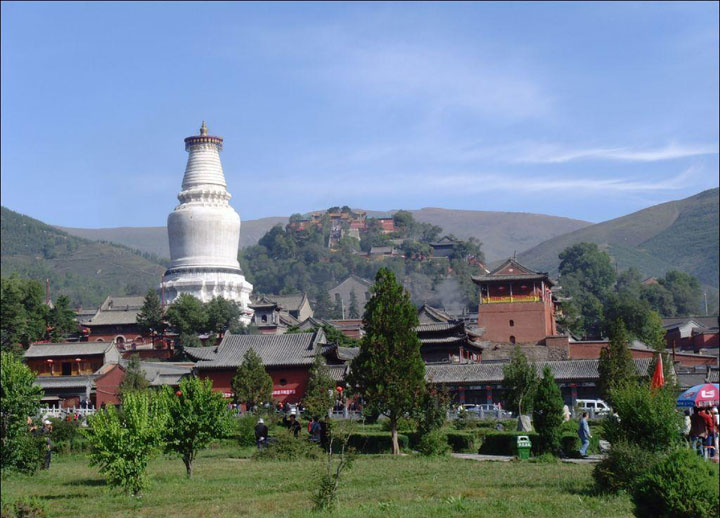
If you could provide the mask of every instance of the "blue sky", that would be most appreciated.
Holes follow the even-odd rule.
[[[182,138],[197,133],[201,120],[226,140],[222,158],[233,205],[244,219],[283,215],[339,205],[381,210],[425,207],[534,212],[601,222],[664,201],[679,199],[718,185],[718,3],[271,3],[2,3],[2,205],[53,224],[82,227],[161,226],[176,203],[186,160]]]

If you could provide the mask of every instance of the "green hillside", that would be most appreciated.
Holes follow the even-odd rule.
[[[618,218],[577,230],[564,235],[552,238],[518,255],[519,261],[539,270],[556,273],[559,262],[558,255],[565,247],[581,242],[594,242],[609,252],[621,270],[633,266],[648,276],[658,276],[673,268],[695,275],[702,284],[718,288],[718,250],[720,245],[718,237],[719,219],[718,189],[714,188],[682,200],[664,203]]]
[[[424,208],[410,211],[417,221],[440,226],[445,234],[453,234],[460,239],[477,238],[483,243],[483,250],[488,260],[504,259],[518,252],[528,249],[546,240],[591,225],[587,222],[569,218],[528,213],[469,210],[456,210],[437,208]],[[166,227],[128,227],[95,229],[56,227],[70,234],[87,239],[102,240],[129,246],[136,249],[153,253],[161,257],[169,257],[169,247]],[[240,247],[245,248],[255,245],[263,235],[278,223],[285,225],[288,221],[288,217],[269,217],[255,220],[244,220],[241,227]],[[374,217],[395,214],[396,210],[389,211],[367,211],[368,216]]]
[[[98,306],[107,295],[132,295],[143,294],[151,287],[159,283],[165,267],[157,257],[118,245],[91,241],[70,235],[44,223],[2,207],[0,259],[3,277],[16,273],[21,276],[41,280],[50,279],[52,299],[63,294],[69,296],[73,304],[85,307]]]

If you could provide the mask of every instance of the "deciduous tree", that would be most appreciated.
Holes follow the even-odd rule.
[[[121,382],[118,390],[120,398],[124,401],[127,394],[138,392],[147,389],[149,385],[149,383],[144,374],[141,367],[139,354],[133,354],[130,359],[125,370],[125,376]]]
[[[14,354],[2,351],[0,355],[0,402],[2,406],[0,428],[1,432],[0,465],[2,471],[11,470],[29,473],[33,473],[38,467],[40,459],[39,450],[28,426],[28,418],[34,417],[37,413],[43,391],[35,382],[35,374]]]
[[[143,333],[150,333],[154,345],[157,334],[163,334],[166,326],[162,307],[160,299],[157,293],[154,289],[149,289],[144,299],[143,305],[136,318],[137,323]]]
[[[164,440],[166,452],[179,454],[186,468],[187,477],[192,479],[193,471],[193,464],[199,450],[206,448],[213,439],[221,438],[227,435],[231,427],[231,418],[222,394],[212,390],[212,381],[189,376],[181,381],[177,392],[167,385],[163,387],[162,395],[167,412],[170,425],[165,428]]]
[[[507,407],[512,411],[516,411],[521,415],[532,410],[533,397],[538,381],[537,372],[535,366],[529,363],[527,357],[517,344],[513,350],[510,362],[503,367],[503,385],[506,389],[506,395],[505,395]]]
[[[127,493],[138,496],[147,484],[146,470],[148,462],[161,445],[165,426],[167,421],[167,413],[159,397],[151,397],[149,391],[128,393],[124,398],[122,412],[118,412],[113,405],[89,417],[89,428],[84,432],[92,447],[90,455],[91,463],[100,467],[100,472],[105,475],[110,486],[123,488]]]
[[[394,455],[400,453],[397,434],[398,419],[412,410],[424,392],[425,386],[425,366],[420,353],[420,343],[415,330],[418,324],[417,310],[410,300],[410,296],[396,280],[395,276],[389,269],[381,268],[378,272],[371,290],[372,295],[365,307],[364,321],[366,334],[361,342],[359,355],[353,360],[348,382],[349,386],[365,399],[367,404],[389,417]]]

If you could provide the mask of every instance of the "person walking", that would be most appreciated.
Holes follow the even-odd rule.
[[[708,458],[708,457],[712,458],[715,456],[714,437],[715,426],[713,418],[708,408],[704,408],[700,411],[700,415],[704,421],[706,426],[707,434],[704,445],[705,449],[705,457]]]
[[[705,443],[707,436],[707,425],[705,420],[702,416],[698,407],[695,407],[691,418],[691,423],[690,438],[693,450],[694,448],[700,456],[705,456]]]
[[[581,441],[581,447],[579,453],[581,457],[586,458],[587,456],[587,451],[592,437],[588,421],[588,413],[583,411],[579,424],[578,431],[578,435]]]
[[[48,420],[44,421],[43,433],[45,436],[45,440],[46,444],[45,449],[45,457],[44,462],[43,469],[48,470],[50,466],[51,462],[52,446],[51,436],[52,430],[52,423]]]
[[[257,423],[255,427],[255,433],[256,443],[259,451],[263,446],[267,444],[268,432],[268,427],[264,423],[264,419],[260,418]]]
[[[321,441],[321,427],[318,416],[314,416],[311,421],[310,440],[318,445]]]

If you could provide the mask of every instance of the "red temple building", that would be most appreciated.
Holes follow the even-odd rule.
[[[549,278],[547,273],[536,272],[520,264],[513,259],[508,259],[496,269],[485,275],[473,276],[472,280],[480,287],[480,301],[478,311],[478,326],[483,329],[483,340],[497,343],[524,344],[545,344],[545,338],[557,335],[556,318],[556,308],[557,302],[553,297],[551,290],[553,283]]]

